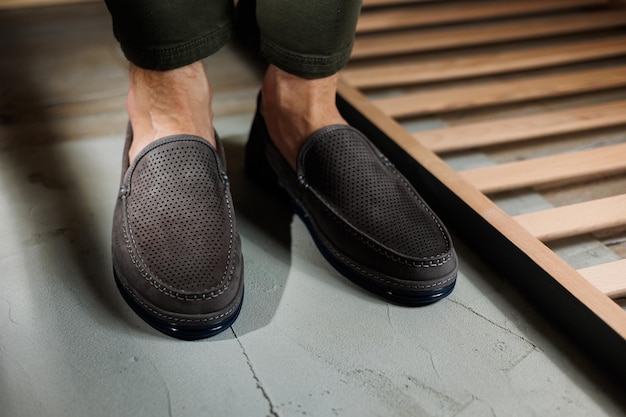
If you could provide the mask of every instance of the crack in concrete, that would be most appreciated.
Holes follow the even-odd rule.
[[[492,417],[496,417],[496,414],[494,409],[493,406],[486,401],[471,394],[471,396],[470,400],[463,405],[461,409],[457,410],[459,411],[454,414],[455,417],[461,414],[473,404],[476,403],[481,403],[485,405],[489,410]]]
[[[443,381],[435,364],[433,355],[432,354],[429,350],[424,348],[425,347],[421,347],[423,351],[425,351],[429,358],[431,366],[436,375],[439,380],[443,382]]]
[[[534,349],[538,349],[537,345],[522,335],[515,333],[511,330],[483,315],[479,313],[470,307],[457,301],[450,299],[447,300],[466,309],[477,316],[483,319],[497,327],[525,342],[532,346]]]
[[[518,334],[486,317],[480,314],[468,306],[453,300],[448,300],[468,310],[474,314],[508,333],[509,334],[527,343],[529,346],[528,350],[520,357],[516,360],[500,370],[506,373],[507,375],[529,356],[529,355],[535,351],[541,352],[541,349],[534,343],[528,339],[523,336]]]
[[[510,366],[504,369],[502,369],[506,374],[508,377],[510,372],[514,369],[529,356],[534,352],[536,351],[541,352],[538,348],[533,346],[533,348],[528,350],[524,355],[519,358],[514,362],[510,364]]]
[[[388,322],[392,330],[394,335],[396,334],[396,330],[392,320],[391,313],[391,307],[388,303],[387,306],[387,316]]]
[[[246,360],[246,362],[252,374],[252,376],[256,384],[256,388],[259,389],[264,399],[267,401],[269,409],[269,416],[276,417],[280,417],[276,411],[272,401],[260,380],[252,364],[251,360],[239,338],[233,328],[231,326],[231,330],[235,338],[239,345]]]
[[[169,417],[173,417],[174,413],[173,412],[171,396],[171,393],[169,388],[162,374],[152,360],[148,358],[148,362],[153,369],[159,377],[160,381],[162,382],[163,386],[165,389],[168,408],[168,413]]]
[[[8,306],[8,312],[7,316],[10,322],[13,324],[19,325],[20,323],[13,319],[12,314],[12,305],[10,301],[4,298],[0,298],[0,300],[4,301]]]

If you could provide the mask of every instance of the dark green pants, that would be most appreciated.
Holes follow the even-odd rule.
[[[320,78],[334,74],[346,64],[351,51],[361,0],[240,0],[235,11],[232,0],[105,0],[112,16],[114,33],[129,61],[142,68],[156,70],[169,70],[195,62],[216,52],[229,41],[235,31],[250,44],[255,45],[266,60],[285,71],[304,78]]]

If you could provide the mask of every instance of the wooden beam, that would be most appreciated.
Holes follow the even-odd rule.
[[[425,60],[419,57],[413,58],[408,62],[394,63],[382,62],[348,68],[342,72],[344,77],[354,87],[363,89],[388,87],[433,82],[527,70],[618,56],[626,53],[626,36],[618,36],[549,46],[507,50],[505,51],[463,55],[457,57],[429,60]]]
[[[42,7],[54,6],[71,4],[84,3],[92,3],[101,0],[0,0],[0,10]]]
[[[354,43],[351,59],[370,58],[445,49],[506,42],[573,33],[579,33],[622,26],[626,26],[626,9],[607,10],[589,12],[512,21],[485,23],[468,27],[448,27],[376,34],[357,36]]]
[[[577,271],[581,275],[609,297],[616,299],[626,297],[626,259],[620,260],[591,267],[580,269]]]
[[[448,2],[441,4],[408,6],[400,8],[377,10],[364,10],[357,24],[357,33],[425,26],[439,24],[522,15],[571,9],[607,4],[607,0],[517,0],[511,1],[489,0],[466,2]]]
[[[376,7],[385,6],[392,6],[402,4],[412,4],[425,2],[429,2],[440,1],[438,0],[362,0],[362,8]]]
[[[458,172],[461,176],[479,190],[487,194],[560,182],[571,182],[587,178],[591,178],[601,175],[611,175],[618,172],[626,171],[626,144],[620,144],[600,148],[562,154],[522,161],[462,171]]]
[[[413,133],[413,136],[425,146],[434,152],[440,153],[535,139],[550,136],[577,132],[626,124],[626,101],[618,101],[558,111],[477,123]]]
[[[545,242],[563,238],[581,235],[626,225],[626,194],[615,196],[539,211],[512,217],[538,239]],[[626,273],[623,278],[626,282]]]
[[[376,105],[380,107],[383,112],[392,117],[407,117],[473,108],[567,95],[618,87],[626,85],[626,65],[614,67],[536,76],[528,76],[500,81],[482,82],[464,86],[443,88],[429,91],[409,93],[404,95],[373,100]]]

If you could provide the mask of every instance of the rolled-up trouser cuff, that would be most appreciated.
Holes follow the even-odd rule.
[[[181,44],[177,45],[154,48],[147,48],[144,46],[134,46],[128,43],[120,42],[122,50],[128,60],[139,67],[150,70],[164,71],[179,68],[200,60],[209,56],[216,52],[229,42],[233,35],[233,24],[228,24],[201,36]]]
[[[344,67],[348,61],[352,48],[352,43],[330,55],[316,55],[299,53],[295,53],[282,47],[267,39],[260,38],[260,53],[268,62],[289,73],[307,79],[314,79],[327,77],[336,73]]]
[[[233,12],[234,6],[231,0],[104,0],[111,14],[114,34],[128,60],[139,67],[151,70],[169,70],[185,66],[211,55],[225,45],[233,37]]]

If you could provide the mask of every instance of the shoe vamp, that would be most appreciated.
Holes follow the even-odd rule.
[[[372,241],[401,255],[413,258],[429,258],[445,254],[449,249],[449,244],[439,222],[430,210],[403,177],[394,169],[388,167],[365,146],[357,142],[337,141],[333,144],[326,144],[330,149],[319,149],[308,155],[307,180],[317,193],[339,218],[349,224],[352,228]],[[334,155],[345,155],[338,158]]]
[[[174,157],[170,153],[165,155],[153,155],[137,168],[133,176],[131,192],[128,198],[128,222],[137,258],[155,280],[175,291],[189,294],[214,290],[223,285],[231,262],[234,231],[233,227],[230,198],[210,155],[197,154]]]

